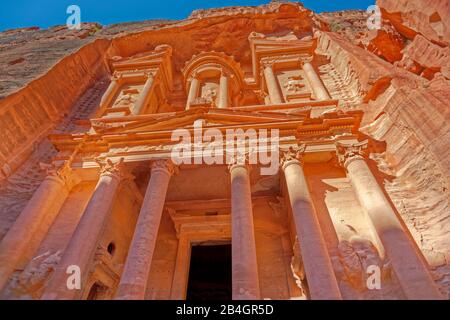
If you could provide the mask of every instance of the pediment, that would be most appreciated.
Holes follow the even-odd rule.
[[[235,110],[213,109],[201,108],[203,109],[191,110],[162,114],[146,115],[135,117],[132,119],[126,118],[92,119],[91,124],[96,133],[101,134],[144,132],[173,130],[183,128],[193,128],[195,121],[202,121],[204,127],[212,126],[211,127],[266,123],[271,123],[296,120],[298,121],[303,120],[306,116],[304,112],[295,114],[280,112],[258,112]]]
[[[279,52],[298,52],[300,51],[309,52],[313,46],[313,41],[293,40],[284,40],[286,41],[272,40],[262,39],[260,40],[255,40],[253,44],[256,52],[260,53],[267,52],[271,52],[275,50]]]
[[[137,67],[139,68],[146,67],[150,67],[159,64],[166,58],[171,55],[172,50],[170,46],[163,45],[158,47],[153,51],[143,53],[130,57],[112,57],[111,62],[112,69],[118,71]]]
[[[289,53],[305,53],[312,54],[314,47],[314,40],[306,39],[299,39],[293,34],[289,34],[283,37],[272,37],[259,34],[254,36],[250,38],[251,47],[255,55],[264,56],[264,52]]]
[[[255,34],[250,39],[252,53],[253,67],[253,74],[257,83],[260,81],[260,72],[261,64],[263,60],[267,61],[280,62],[283,60],[291,60],[297,63],[301,60],[308,59],[313,56],[315,47],[315,40],[309,40],[297,39],[295,36],[289,37],[270,38],[260,34]]]

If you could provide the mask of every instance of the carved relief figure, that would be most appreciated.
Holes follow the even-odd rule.
[[[303,89],[305,86],[301,80],[302,80],[302,77],[300,76],[292,76],[288,77],[287,81],[284,86],[289,94],[298,93],[302,91],[302,87]]]
[[[202,89],[201,99],[202,97],[204,100],[205,101],[213,104],[216,105],[216,103],[218,96],[218,87],[216,83],[212,83],[209,82],[205,83]]]
[[[128,89],[123,91],[114,104],[114,106],[133,106],[137,99],[138,95],[138,90],[134,89]]]

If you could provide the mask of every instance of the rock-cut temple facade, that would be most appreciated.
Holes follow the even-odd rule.
[[[355,44],[315,14],[296,3],[273,2],[259,7],[238,7],[195,11],[188,19],[98,36],[62,59],[32,83],[0,100],[1,131],[0,152],[1,177],[0,292],[1,299],[134,299],[138,300],[271,299],[445,299],[450,291],[450,216],[448,204],[449,142],[448,100],[450,84],[445,69],[419,74],[391,62],[379,52]],[[206,161],[205,150],[213,145],[227,161]],[[181,158],[180,137],[193,143],[182,145],[193,158]],[[224,138],[227,132],[244,132],[244,140]],[[241,142],[245,151],[230,154],[228,149]],[[427,45],[446,49],[444,37]],[[263,132],[268,143],[264,151],[261,145]],[[271,161],[250,161],[264,155]],[[263,173],[271,165],[272,173]]]

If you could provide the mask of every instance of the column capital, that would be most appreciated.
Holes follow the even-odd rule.
[[[307,145],[303,144],[295,148],[291,146],[288,150],[280,148],[280,164],[283,171],[290,165],[295,163],[301,166],[303,166],[304,162],[303,157],[304,154],[306,149],[306,146]]]
[[[311,66],[313,58],[311,57],[309,58],[301,58],[299,59],[301,67],[302,69],[304,66],[305,65],[310,64]]]
[[[49,179],[57,182],[69,191],[76,185],[81,181],[78,176],[74,175],[69,161],[65,161],[63,165],[58,168],[54,163],[48,164],[43,163],[39,163],[40,168],[45,171],[47,175],[46,179]]]
[[[248,152],[243,154],[239,153],[232,156],[230,161],[228,165],[228,171],[231,173],[233,169],[235,169],[239,167],[242,167],[248,170],[252,169],[249,162],[250,158],[250,153],[248,153]]]
[[[198,75],[197,71],[193,71],[195,72],[192,72],[189,76],[187,80],[189,81],[187,82],[192,82],[194,80],[198,80]]]
[[[118,81],[122,79],[123,77],[123,73],[116,71],[115,71],[112,76],[111,79],[111,81]]]
[[[249,41],[251,39],[265,39],[266,37],[267,36],[263,34],[254,31],[250,33],[248,37]]]
[[[227,78],[231,77],[231,74],[226,68],[222,67],[221,70],[221,77],[227,77]]]
[[[167,44],[161,44],[157,46],[156,46],[154,50],[156,52],[165,52],[171,55],[173,51],[173,49],[171,45]]]
[[[368,140],[356,143],[349,145],[344,144],[341,142],[336,142],[336,151],[339,163],[345,168],[349,165],[352,161],[360,159],[364,159],[365,155],[365,150],[368,146]]]
[[[144,71],[144,76],[148,79],[146,80],[150,79],[154,79],[155,75],[154,73],[150,71],[146,71],[145,73]]]
[[[262,68],[271,68],[273,69],[275,62],[275,60],[262,60],[261,63]]]
[[[100,176],[109,176],[113,178],[117,179],[120,181],[128,179],[134,179],[134,176],[128,172],[124,162],[124,158],[121,158],[118,162],[114,163],[113,163],[111,159],[104,159],[96,158],[95,160],[99,166],[100,168]]]
[[[166,173],[170,176],[175,175],[179,173],[179,167],[173,163],[170,159],[157,159],[159,160],[152,161],[151,164],[151,168],[152,172],[157,171],[161,171]]]

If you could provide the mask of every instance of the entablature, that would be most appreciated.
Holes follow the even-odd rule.
[[[171,159],[172,153],[172,145],[153,145],[145,144],[143,145],[129,146],[125,147],[111,146],[106,150],[87,153],[83,150],[73,160],[71,167],[74,172],[81,181],[96,181],[100,173],[98,165],[96,161],[97,158],[107,158],[114,162],[120,161],[122,158],[126,166],[134,167],[150,161],[154,161],[164,159]],[[301,144],[304,148],[303,157],[304,163],[325,163],[333,159],[336,153],[336,145],[337,141],[344,141],[348,145],[358,143],[358,136],[350,134],[325,138],[324,137],[313,140],[300,140],[295,136],[286,136],[280,139],[279,146],[281,150],[288,150],[291,148],[298,148]],[[70,151],[66,150],[54,159],[54,166],[62,166],[67,160]],[[206,166],[205,164],[182,164],[179,168],[198,167]],[[202,155],[193,153],[193,159],[201,159]],[[258,155],[269,150],[266,149],[262,149],[255,153]],[[211,166],[220,166],[220,164],[214,164]]]
[[[136,163],[162,158],[170,158],[174,147],[180,141],[173,138],[174,131],[182,129],[186,136],[191,139],[189,145],[194,146],[196,137],[199,129],[197,125],[201,122],[201,143],[202,147],[211,145],[211,141],[203,140],[203,131],[211,130],[224,136],[229,132],[260,132],[264,130],[270,134],[265,137],[269,143],[266,147],[259,149],[258,152],[268,152],[272,146],[271,135],[272,130],[277,129],[277,142],[280,148],[287,148],[301,144],[306,144],[306,154],[319,161],[329,160],[336,149],[335,145],[336,139],[356,140],[361,117],[361,112],[328,112],[317,118],[311,118],[311,108],[303,107],[294,104],[289,107],[285,105],[279,111],[267,106],[259,106],[257,110],[233,109],[213,109],[207,108],[161,114],[155,114],[109,119],[100,119],[94,120],[106,124],[86,134],[51,135],[50,139],[60,153],[55,159],[56,162],[67,160],[78,147],[78,153],[73,158],[73,167],[82,170],[89,168],[93,169],[97,167],[96,158],[124,159],[125,162]],[[228,147],[226,139],[218,142],[214,141],[215,146],[224,150]],[[251,146],[259,137],[248,136],[245,144]],[[202,157],[201,153],[192,157]]]

